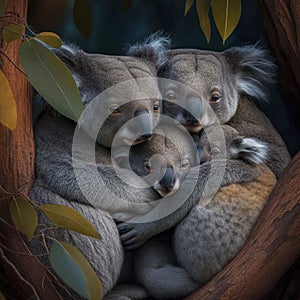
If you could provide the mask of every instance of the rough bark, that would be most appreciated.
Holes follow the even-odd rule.
[[[14,131],[10,131],[0,124],[0,237],[0,258],[1,268],[7,280],[11,287],[18,295],[18,299],[58,299],[57,293],[54,287],[47,271],[39,262],[37,258],[31,255],[25,244],[21,235],[15,228],[11,221],[8,210],[9,203],[14,195],[27,194],[33,181],[34,173],[34,149],[31,114],[32,109],[31,102],[31,88],[24,75],[11,63],[1,53],[1,67],[9,80],[17,105],[17,127]],[[17,14],[24,20],[26,20],[27,6],[27,1],[23,0],[10,0],[6,12],[13,12]],[[7,55],[19,66],[18,54],[19,40],[6,45],[0,38],[0,44]],[[21,23],[16,15],[11,15],[9,18],[5,17],[0,20],[0,25],[4,26],[11,22]]]
[[[271,194],[268,202],[265,207],[248,240],[242,249],[231,263],[230,263],[207,284],[188,298],[189,300],[196,299],[242,299],[244,300],[261,299],[267,294],[299,256],[300,250],[300,191],[299,187],[300,151],[291,162],[279,180]]]
[[[300,102],[299,98],[300,86],[300,4],[299,0],[280,0],[276,1],[262,0],[258,0],[259,6],[267,37],[271,48],[276,58],[279,69],[279,77],[283,91],[285,92],[285,102],[295,107],[300,114]],[[300,127],[300,121],[298,117],[297,123],[299,129]]]

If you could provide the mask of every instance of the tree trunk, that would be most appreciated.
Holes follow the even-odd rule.
[[[31,255],[21,235],[15,228],[9,215],[8,208],[10,202],[13,197],[18,195],[27,194],[32,184],[34,177],[34,147],[32,125],[32,121],[31,88],[25,76],[11,63],[1,53],[1,67],[9,81],[17,104],[17,128],[12,132],[0,124],[0,232],[0,256],[1,268],[10,286],[18,295],[18,299],[58,299],[58,295],[46,268],[39,262],[37,258]],[[27,8],[27,1],[23,0],[10,0],[6,12],[12,12],[18,15],[11,15],[9,18],[5,17],[1,18],[0,25],[5,26],[12,22],[22,24],[19,18],[26,20]],[[18,51],[20,40],[7,44],[3,42],[0,35],[0,44],[3,51],[19,66]]]

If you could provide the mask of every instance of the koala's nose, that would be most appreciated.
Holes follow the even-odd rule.
[[[201,117],[202,111],[202,102],[200,98],[201,97],[192,96],[188,96],[186,101],[186,105],[185,107],[186,109],[189,113],[191,117],[191,122],[195,123],[198,122],[198,125]],[[192,125],[191,123],[190,125]]]
[[[137,137],[136,142],[141,142],[147,140],[151,138],[153,133],[153,128],[151,116],[148,110],[146,109],[139,109],[134,112],[134,117],[135,117],[134,121],[136,134]]]
[[[204,163],[210,160],[211,160],[211,155],[209,153],[208,149],[205,147],[198,146],[197,148],[200,161],[200,164]]]
[[[176,177],[175,174],[173,167],[169,166],[168,166],[165,171],[165,173],[163,177],[160,181],[160,188],[164,195],[166,195],[173,191],[173,190],[175,186]]]

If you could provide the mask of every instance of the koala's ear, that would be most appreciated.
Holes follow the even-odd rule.
[[[267,159],[268,149],[268,144],[255,138],[241,137],[237,137],[233,142],[231,146],[231,150],[234,156],[239,159],[242,159],[247,162],[253,164],[260,164],[265,163]]]
[[[161,67],[166,63],[167,59],[167,51],[170,47],[171,41],[169,37],[163,35],[159,32],[150,35],[143,43],[138,43],[129,47],[127,54],[133,56],[142,58],[147,59],[153,62],[157,68]]]
[[[263,100],[267,100],[267,95],[266,88],[269,84],[273,83],[275,78],[276,72],[276,66],[273,61],[268,51],[260,49],[256,46],[234,47],[224,51],[223,53],[227,61],[231,67],[236,77],[239,92],[244,93],[252,97]]]

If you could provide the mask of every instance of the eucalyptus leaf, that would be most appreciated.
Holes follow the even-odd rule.
[[[24,28],[22,25],[16,24],[10,24],[3,29],[2,34],[3,40],[6,42],[11,42],[20,38],[23,34]]]
[[[43,211],[52,222],[56,225],[66,229],[72,230],[79,233],[99,239],[100,239],[100,236],[93,225],[78,212],[71,208],[63,205],[53,204],[46,204],[38,207],[39,210]]]
[[[186,0],[185,5],[185,10],[184,15],[185,17],[191,8],[194,2],[194,0]]]
[[[69,118],[75,121],[77,121],[83,111],[83,105],[79,91],[74,79],[69,70],[51,51],[35,39],[31,39],[22,43],[19,48],[19,55],[22,66],[30,82],[40,95],[55,109],[60,113]]]
[[[21,198],[17,198],[13,200],[12,200],[9,206],[9,209],[10,215],[17,228],[21,231],[27,236],[28,240],[31,240],[36,229],[38,222],[38,217],[36,212],[34,208],[27,199]]]
[[[83,272],[80,267],[78,262],[73,258],[70,252],[70,246],[68,251],[65,247],[65,243],[56,241],[53,241],[50,249],[49,260],[51,266],[55,272],[60,278],[64,282],[80,295],[87,299],[88,299],[88,292],[87,281]],[[71,252],[75,251],[73,245]]]
[[[91,14],[92,8],[92,2],[89,0],[76,0],[73,9],[73,18],[76,26],[81,34],[87,39],[88,39],[91,33],[92,29],[92,21],[91,23],[92,17],[92,12]]]
[[[6,9],[8,2],[8,0],[1,0],[0,3],[0,17],[3,15]]]
[[[103,291],[102,283],[91,266],[90,264],[81,252],[73,246],[67,243],[59,241],[54,241],[50,249],[50,255],[49,257],[51,266],[61,279],[78,293],[82,296],[91,300],[95,300],[102,299]]]
[[[205,36],[208,43],[210,42],[211,32],[211,26],[209,17],[209,13],[211,1],[209,0],[196,0],[196,7],[200,25],[201,29]]]
[[[16,106],[15,99],[13,94],[9,83],[8,80],[0,68],[0,92],[1,90],[0,97],[0,123],[2,124],[11,130],[13,130],[16,128],[17,118],[17,111]]]
[[[224,44],[226,40],[235,29],[240,19],[242,7],[241,0],[212,0],[211,3],[212,11],[216,26],[222,38]]]
[[[56,34],[52,32],[42,32],[38,34],[33,37],[42,41],[51,47],[55,48],[59,48],[62,46],[62,42],[59,36]]]

